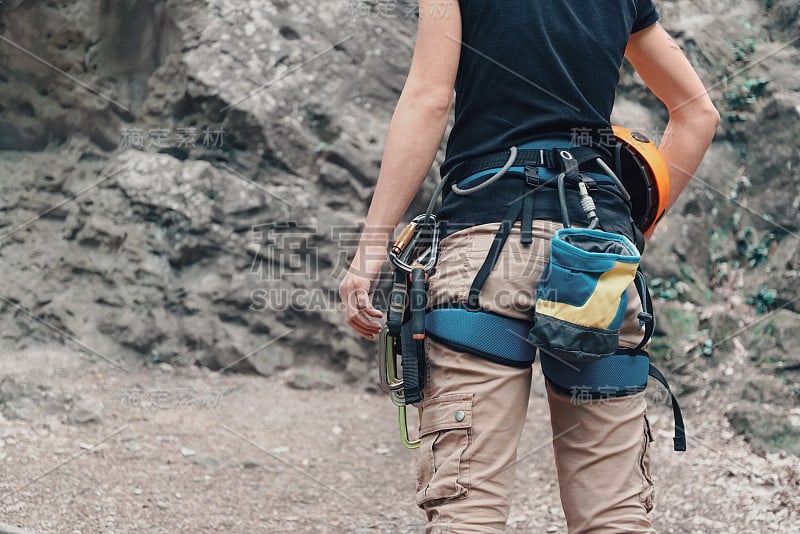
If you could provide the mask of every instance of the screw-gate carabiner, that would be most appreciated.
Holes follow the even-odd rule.
[[[401,231],[400,235],[391,248],[389,258],[394,267],[410,273],[414,264],[421,263],[427,273],[431,274],[438,260],[438,250],[440,230],[438,222],[435,215],[422,214],[417,216]],[[424,232],[430,232],[430,242],[413,258],[413,254],[420,245],[419,241]]]

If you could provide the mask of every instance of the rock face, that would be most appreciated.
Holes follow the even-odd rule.
[[[9,42],[2,47],[0,145],[5,180],[0,185],[0,260],[4,266],[3,337],[21,344],[54,336],[66,342],[73,338],[115,361],[129,353],[160,361],[197,362],[218,369],[252,370],[265,374],[306,361],[322,361],[354,378],[364,375],[373,347],[351,336],[336,307],[338,279],[346,265],[348,247],[353,246],[374,183],[389,114],[403,82],[416,20],[412,10],[375,13],[365,4],[333,2],[306,5],[283,2],[200,2],[84,1],[63,9],[42,1],[4,3],[2,29]]]
[[[413,2],[320,1],[90,0],[68,3],[17,0],[0,4],[0,263],[4,275],[0,292],[0,329],[3,341],[22,347],[32,342],[57,340],[114,363],[132,357],[267,374],[292,366],[322,365],[351,379],[372,378],[372,345],[351,335],[337,308],[337,285],[355,241],[377,174],[386,128],[410,60],[417,19]],[[662,20],[698,68],[724,117],[716,141],[697,177],[651,241],[645,262],[663,313],[653,354],[677,370],[687,391],[705,387],[693,377],[729,363],[741,346],[751,364],[741,414],[776,396],[793,399],[784,409],[796,408],[799,370],[791,338],[798,315],[800,172],[800,98],[797,2],[695,2],[661,1]],[[658,138],[667,113],[628,66],[623,73],[613,121],[643,130]],[[409,212],[420,212],[434,187],[430,179]],[[737,416],[738,428],[750,433],[750,416]],[[780,307],[781,311],[755,328],[747,327]]]

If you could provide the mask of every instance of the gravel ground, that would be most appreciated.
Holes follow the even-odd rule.
[[[336,376],[319,369],[298,369],[270,378],[213,372],[206,369],[127,363],[127,372],[63,347],[33,347],[21,352],[0,351],[0,524],[0,532],[73,533],[118,532],[348,532],[421,532],[424,517],[414,505],[414,455],[398,443],[395,410],[387,397],[338,383]],[[689,450],[682,454],[671,451],[671,414],[667,405],[654,399],[649,412],[656,434],[653,463],[657,494],[653,518],[659,533],[796,532],[800,514],[800,466],[797,457],[780,453],[757,454],[727,426],[723,393],[714,392],[703,398],[696,393],[683,399],[690,435]],[[520,451],[515,497],[508,532],[566,532],[552,462],[551,436],[541,376],[537,376]]]

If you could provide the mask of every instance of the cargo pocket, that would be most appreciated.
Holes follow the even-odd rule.
[[[416,504],[423,509],[454,499],[465,497],[469,490],[469,473],[472,438],[472,394],[449,394],[426,400],[423,405],[423,415],[420,433],[421,444],[419,450],[417,470],[417,487]]]
[[[642,445],[642,452],[640,456],[640,468],[642,473],[644,486],[640,496],[640,500],[644,507],[647,513],[653,509],[654,493],[654,484],[650,473],[651,453],[651,447],[650,445],[653,440],[651,428],[645,412],[644,419]]]

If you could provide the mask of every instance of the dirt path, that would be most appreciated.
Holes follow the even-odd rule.
[[[414,507],[414,454],[403,449],[397,437],[395,412],[388,398],[347,385],[328,390],[300,390],[287,387],[288,374],[274,378],[221,374],[198,368],[176,368],[128,363],[129,373],[62,347],[39,347],[16,353],[0,352],[1,406],[6,417],[0,420],[0,522],[39,533],[52,532],[315,532],[421,532],[423,515]],[[660,533],[795,532],[800,518],[798,459],[775,454],[760,457],[726,426],[720,398],[702,401],[691,396],[684,399],[691,435],[688,453],[671,452],[671,414],[661,402],[649,409],[657,434],[653,468],[657,490],[654,520]],[[566,532],[558,501],[547,411],[539,376],[532,395],[527,424],[520,450],[516,496],[509,522],[509,532]],[[100,421],[78,422],[99,415]]]

